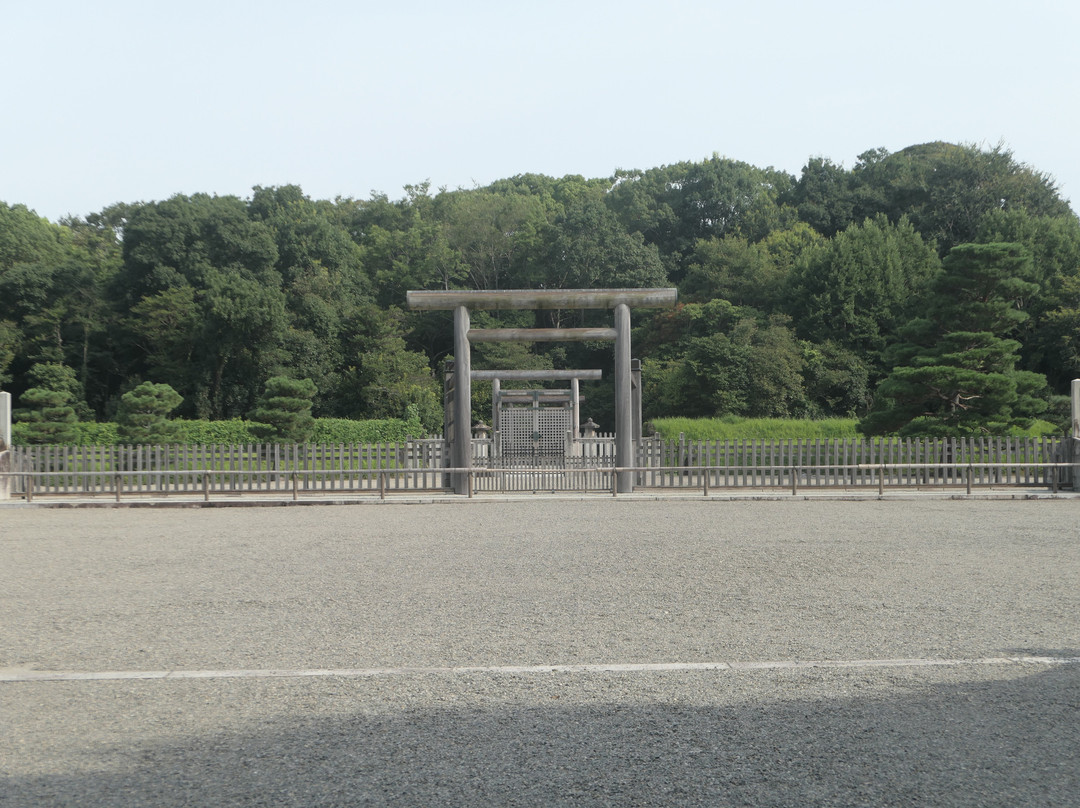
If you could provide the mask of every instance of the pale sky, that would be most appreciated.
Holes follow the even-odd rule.
[[[403,196],[402,186],[430,181],[433,189],[471,187],[525,172],[593,177],[719,155],[798,174],[809,157],[822,155],[848,167],[868,148],[896,149],[933,140],[1007,146],[1018,160],[1054,176],[1075,210],[1080,208],[1080,5],[1074,0],[945,0],[898,3],[774,0],[737,3],[720,0],[530,2],[387,0],[217,0],[84,2],[0,0],[0,201],[24,204],[51,220],[99,211],[113,202],[147,201],[200,192],[249,197],[253,186],[298,184],[313,198]]]

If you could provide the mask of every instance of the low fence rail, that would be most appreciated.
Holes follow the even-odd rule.
[[[994,486],[1044,487],[1056,490],[1075,486],[1080,441],[1061,439],[988,439],[827,441],[640,441],[636,466],[615,468],[611,456],[575,456],[542,463],[487,457],[475,458],[472,469],[445,468],[442,440],[356,445],[279,445],[205,446],[13,447],[9,472],[2,475],[12,496],[30,498],[43,495],[122,496],[150,495],[275,494],[296,496],[321,493],[377,494],[448,491],[451,473],[469,472],[473,492],[612,491],[616,472],[631,472],[636,488],[679,489],[771,488],[783,489],[852,488],[942,487],[955,489]]]

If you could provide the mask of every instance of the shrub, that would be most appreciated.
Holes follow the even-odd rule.
[[[265,440],[294,443],[305,443],[312,439],[314,421],[311,412],[313,398],[317,391],[314,383],[309,379],[295,380],[280,375],[267,380],[264,391],[255,408],[249,415],[252,431]]]
[[[391,419],[356,421],[345,419],[322,418],[315,421],[312,443],[378,443],[403,441],[409,438],[418,438],[424,435],[418,423],[413,424],[401,419]]]
[[[122,442],[137,444],[173,443],[176,439],[176,426],[168,420],[168,415],[184,400],[169,384],[157,384],[147,381],[122,396],[117,416],[119,437]]]
[[[73,444],[78,437],[74,426],[77,420],[74,409],[71,405],[72,396],[67,391],[34,387],[25,391],[19,399],[24,408],[15,411],[14,415],[22,423],[21,438],[26,444]]]

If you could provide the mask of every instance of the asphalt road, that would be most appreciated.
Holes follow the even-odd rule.
[[[419,505],[187,510],[6,510],[0,517],[0,806],[276,805],[1080,805],[1080,504],[1072,500],[1015,501],[715,502],[537,501]]]

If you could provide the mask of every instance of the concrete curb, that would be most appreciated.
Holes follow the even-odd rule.
[[[148,508],[250,508],[346,505],[410,505],[499,503],[543,500],[547,501],[708,502],[795,502],[818,501],[856,502],[867,501],[941,501],[1080,500],[1080,492],[1053,492],[1049,490],[1010,489],[990,490],[970,494],[946,491],[902,490],[887,493],[842,491],[791,494],[753,488],[741,493],[641,492],[622,494],[615,497],[608,493],[478,494],[471,498],[462,495],[442,494],[423,495],[349,496],[309,494],[303,498],[225,495],[217,499],[204,500],[201,494],[196,497],[138,498],[137,494],[119,502],[113,500],[43,496],[31,502],[12,500],[0,502],[0,509],[82,508],[117,509]]]

